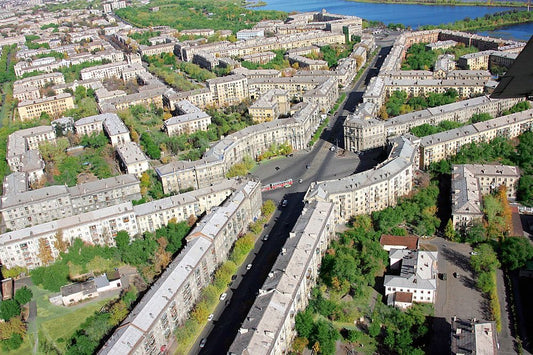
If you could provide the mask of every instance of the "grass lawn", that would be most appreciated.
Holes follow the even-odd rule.
[[[27,354],[31,352],[29,344],[34,344],[32,339],[38,332],[40,337],[46,337],[49,343],[53,343],[60,350],[65,350],[66,342],[74,332],[85,320],[104,305],[110,298],[90,301],[74,306],[69,307],[57,306],[50,303],[48,299],[51,293],[48,291],[36,286],[32,286],[31,289],[33,293],[34,299],[37,303],[37,317],[35,321],[29,325],[28,336],[20,349],[15,353],[20,354]]]

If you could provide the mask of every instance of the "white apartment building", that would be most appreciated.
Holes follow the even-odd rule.
[[[143,152],[137,143],[131,141],[120,144],[116,146],[116,152],[121,168],[128,174],[137,175],[140,179],[142,173],[150,169],[150,163],[148,158]]]
[[[163,274],[143,297],[100,350],[98,354],[150,354],[167,348],[173,341],[173,330],[184,323],[197,300],[202,289],[210,283],[213,274],[220,263],[226,260],[225,256],[233,242],[248,224],[260,213],[261,201],[260,185],[256,182],[248,182],[242,188],[235,192],[225,204],[205,216],[187,238],[187,245],[165,270]]]
[[[341,179],[313,182],[307,191],[303,201],[326,201],[334,203],[335,223],[346,223],[352,215],[366,214],[396,205],[399,198],[412,192],[414,172],[416,170],[417,146],[405,137],[401,136],[391,141],[392,145],[388,159],[373,169],[352,175]]]
[[[452,210],[452,218],[453,226],[459,231],[463,231],[475,222],[480,222],[483,217],[483,196],[491,193],[498,189],[502,185],[506,187],[507,196],[509,200],[514,200],[516,193],[516,189],[520,176],[520,172],[518,168],[513,166],[499,165],[469,164],[464,165],[454,165],[451,178],[452,186],[451,190]]]
[[[190,134],[199,131],[207,131],[208,127],[211,123],[211,117],[206,113],[202,111],[196,112],[188,113],[177,116],[172,117],[168,119],[164,122],[164,128],[169,136],[185,134]]]
[[[60,252],[54,245],[58,234],[62,236],[63,240],[72,243],[75,238],[81,238],[85,243],[114,246],[114,237],[119,230],[126,230],[132,237],[138,233],[131,202],[121,204],[69,217],[6,233],[0,235],[0,259],[3,265],[9,268],[16,266],[22,266],[30,269],[44,265],[39,257],[39,246],[42,242],[50,249],[54,259],[58,257]]]
[[[420,143],[420,166],[426,168],[433,162],[437,162],[456,154],[462,146],[474,142],[485,141],[489,141],[498,136],[510,138],[516,137],[522,133],[529,130],[533,127],[533,108],[525,111],[503,116],[490,120],[469,125],[443,132],[421,138]]]
[[[316,283],[318,277],[321,260],[330,239],[334,236],[335,230],[333,207],[331,203],[314,201],[306,205],[290,234],[267,279],[261,288],[258,295],[247,316],[229,349],[228,354],[285,354],[290,351],[292,342],[296,334],[294,327],[294,318],[296,314],[307,306],[311,290]]]

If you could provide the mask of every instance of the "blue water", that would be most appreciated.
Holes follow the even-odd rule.
[[[324,8],[329,12],[347,15],[354,15],[370,20],[381,21],[385,23],[400,23],[415,28],[421,25],[437,25],[443,23],[448,23],[468,17],[473,18],[510,9],[506,7],[456,6],[433,6],[398,4],[361,3],[342,0],[298,0],[294,1],[280,0],[265,0],[267,5],[258,9],[280,10],[285,12],[298,11],[302,12],[313,11],[319,11]],[[505,38],[528,40],[533,33],[533,23],[529,23],[505,27],[495,32],[482,32],[485,34]]]

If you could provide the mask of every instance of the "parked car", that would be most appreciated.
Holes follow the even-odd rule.
[[[200,342],[199,347],[202,348],[205,346],[206,342],[206,338],[203,338]]]
[[[330,151],[334,152],[336,150],[335,146],[331,146]]]
[[[281,206],[284,207],[286,207],[288,203],[288,202],[285,198],[282,202]]]
[[[269,236],[267,233],[262,239],[263,241],[267,241],[269,237]]]
[[[227,298],[227,293],[223,293],[222,295],[221,293],[220,300],[223,301]]]
[[[208,317],[208,319],[207,319],[209,322],[213,320],[214,318],[214,314],[210,314]]]
[[[304,182],[302,181],[304,180],[300,178],[298,181],[300,183]]]
[[[252,268],[252,264],[251,263],[246,266],[246,270],[250,270]]]

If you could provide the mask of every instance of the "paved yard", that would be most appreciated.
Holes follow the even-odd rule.
[[[429,244],[432,249],[437,248],[439,253],[438,264],[438,272],[447,274],[447,281],[439,280],[437,284],[437,297],[435,307],[435,320],[433,326],[433,331],[431,349],[431,354],[449,354],[450,344],[451,318],[455,315],[461,318],[472,319],[470,318],[486,319],[487,305],[480,292],[475,287],[475,280],[469,263],[471,248],[468,244],[455,243],[439,238],[435,238],[429,241],[422,241],[420,245],[425,245]],[[453,276],[453,272],[457,273],[457,278]]]

